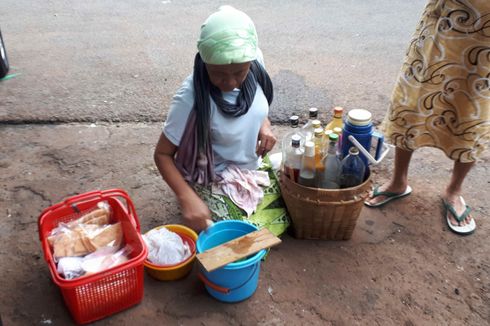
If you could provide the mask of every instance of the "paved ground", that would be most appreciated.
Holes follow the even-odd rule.
[[[64,325],[72,323],[58,289],[52,282],[39,245],[36,222],[40,211],[70,195],[95,189],[122,188],[128,191],[136,206],[144,232],[160,224],[179,222],[179,209],[171,192],[161,180],[152,161],[152,153],[169,100],[182,79],[189,73],[199,25],[216,6],[215,1],[92,1],[88,2],[5,0],[0,4],[1,26],[15,78],[0,82],[0,240],[0,314],[5,325],[53,324]],[[439,196],[451,171],[451,162],[433,148],[415,153],[410,173],[414,194],[380,210],[363,209],[352,239],[346,242],[300,241],[286,235],[262,265],[259,286],[253,298],[237,304],[223,304],[211,298],[197,279],[194,271],[185,280],[165,283],[154,281],[145,274],[145,297],[140,305],[96,323],[102,325],[164,324],[175,325],[374,325],[484,325],[490,323],[490,266],[488,236],[490,229],[488,221],[489,154],[484,157],[467,179],[465,195],[480,228],[474,236],[463,238],[452,235],[443,224]],[[405,48],[423,5],[423,1],[337,1],[257,1],[235,2],[236,6],[248,12],[256,23],[267,65],[275,85],[276,97],[271,115],[278,136],[284,134],[286,117],[293,112],[305,112],[309,106],[319,106],[325,116],[332,105],[370,109],[378,120],[382,119]],[[374,170],[374,182],[382,182],[388,178],[392,160],[391,155]]]

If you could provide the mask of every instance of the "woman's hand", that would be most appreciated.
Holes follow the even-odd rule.
[[[211,218],[211,214],[207,206],[184,179],[179,170],[175,167],[174,157],[177,147],[171,143],[163,133],[162,133],[155,149],[154,158],[161,175],[177,196],[182,212],[186,224],[197,232],[207,228],[212,223]]]
[[[267,153],[271,151],[275,144],[276,144],[277,140],[271,129],[271,125],[269,120],[270,119],[266,118],[259,131],[257,146],[256,152],[258,156],[264,157]]]
[[[193,191],[188,193],[185,197],[179,199],[180,206],[182,210],[183,219],[186,225],[194,230],[199,233],[201,231],[205,229],[212,224],[211,213],[209,209],[202,199]]]

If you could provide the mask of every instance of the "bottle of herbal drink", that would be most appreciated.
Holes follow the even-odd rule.
[[[316,171],[317,175],[321,174],[324,168],[323,165],[323,158],[326,152],[324,150],[324,144],[323,129],[320,127],[314,130],[314,139],[313,139],[315,146],[315,163]]]
[[[342,130],[343,126],[343,121],[342,117],[343,113],[343,108],[341,107],[334,107],[333,110],[333,117],[331,121],[325,126],[325,129],[329,129],[332,130],[337,127],[341,128]]]
[[[310,140],[313,138],[313,134],[314,130],[313,123],[314,120],[317,120],[318,116],[318,109],[316,108],[310,108],[309,111],[309,116],[308,120],[304,126],[302,127],[304,136],[306,141]]]
[[[341,188],[345,188],[352,187],[356,186],[360,184],[364,181],[365,172],[366,168],[364,161],[359,157],[359,150],[355,147],[351,147],[349,150],[349,154],[342,160],[342,164],[340,182]]]
[[[315,144],[310,141],[306,141],[304,148],[304,154],[301,163],[300,173],[299,176],[298,183],[305,186],[310,187],[316,187],[315,177],[316,173],[315,164]]]
[[[301,167],[301,163],[303,155],[303,150],[300,146],[301,137],[298,135],[291,135],[291,141],[290,145],[285,154],[284,159],[284,166],[283,171],[287,177],[294,181],[294,182],[298,182]]]
[[[342,158],[342,129],[339,127],[335,127],[333,130],[333,132],[339,136],[336,146],[336,151],[337,155],[341,160]]]
[[[282,141],[281,145],[282,159],[282,168],[284,165],[284,161],[286,156],[286,152],[288,151],[291,146],[291,138],[294,134],[300,137],[300,147],[301,149],[304,145],[305,139],[303,134],[301,128],[299,128],[299,118],[297,115],[293,115],[289,118],[290,128],[290,129],[283,138]]]
[[[329,142],[328,151],[325,156],[323,160],[323,165],[324,169],[323,173],[319,175],[317,186],[320,188],[331,189],[336,189],[340,188],[340,184],[339,179],[341,168],[341,163],[340,159],[336,156],[336,143],[338,139],[338,135],[332,132],[329,136]]]

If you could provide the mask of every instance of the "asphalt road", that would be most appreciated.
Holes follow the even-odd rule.
[[[64,1],[2,0],[0,4],[0,24],[12,67],[11,72],[20,74],[12,79],[0,83],[0,123],[94,122],[99,121],[116,122],[163,121],[172,96],[184,78],[191,72],[200,24],[224,2],[207,0],[193,1],[147,0]],[[275,86],[275,99],[271,113],[271,121],[284,124],[291,113],[304,114],[310,106],[317,106],[328,116],[333,105],[371,110],[375,115],[375,120],[380,120],[385,111],[407,45],[424,5],[424,0],[369,0],[290,1],[275,0],[271,1],[233,1],[227,2],[248,13],[255,22],[267,67]]]

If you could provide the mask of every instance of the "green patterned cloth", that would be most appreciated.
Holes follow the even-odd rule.
[[[271,166],[268,157],[265,157],[259,170],[268,172],[271,183],[269,187],[263,188],[264,192],[264,197],[261,203],[257,207],[255,213],[248,217],[245,211],[238,207],[231,199],[224,195],[218,194],[213,194],[210,187],[204,187],[200,185],[194,185],[194,189],[200,197],[208,206],[212,214],[213,221],[228,220],[241,220],[246,221],[256,226],[260,229],[264,227],[268,228],[274,235],[279,236],[288,228],[290,221],[285,205],[280,192],[279,181],[277,175]]]

